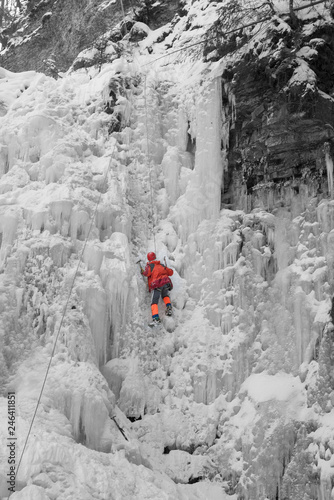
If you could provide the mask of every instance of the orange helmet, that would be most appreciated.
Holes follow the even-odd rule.
[[[148,262],[149,261],[151,261],[156,259],[156,254],[153,252],[149,252],[147,255]]]

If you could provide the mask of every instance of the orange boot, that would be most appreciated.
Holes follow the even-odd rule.
[[[153,321],[160,322],[160,320],[158,312],[158,306],[157,304],[153,304],[151,305],[152,319]]]

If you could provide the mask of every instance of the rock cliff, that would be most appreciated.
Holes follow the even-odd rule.
[[[283,204],[291,206],[291,199],[306,189],[311,197],[327,195],[334,188],[327,183],[328,161],[334,155],[334,119],[333,78],[334,56],[334,25],[331,17],[318,22],[317,12],[304,18],[299,18],[297,26],[292,26],[289,17],[274,18],[265,28],[266,38],[258,40],[235,61],[227,66],[222,76],[223,99],[230,122],[228,157],[228,168],[225,173],[224,202],[235,208],[251,209],[259,207],[271,210]],[[215,57],[224,49],[224,45],[218,44]],[[236,41],[229,49],[232,53],[238,49]]]
[[[15,23],[3,31],[3,36],[6,46],[0,56],[0,65],[12,71],[19,72],[28,70],[45,71],[46,67],[43,61],[52,57],[58,70],[65,71],[70,67],[76,57],[82,50],[97,45],[101,36],[114,41],[120,40],[135,21],[143,21],[154,29],[169,22],[180,8],[178,0],[164,0],[153,3],[134,0],[123,0],[123,2],[112,0],[101,1],[93,0],[30,0],[25,10]]]

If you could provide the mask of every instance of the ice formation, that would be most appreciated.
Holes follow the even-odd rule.
[[[214,219],[218,217],[220,206],[221,186],[223,174],[222,170],[221,151],[220,147],[221,137],[221,101],[220,82],[217,78],[194,92],[200,95],[195,94],[196,112],[192,126],[196,131],[196,147],[194,169],[185,192],[172,209],[172,219],[177,226],[182,228],[181,238],[184,244],[188,237],[196,230],[199,223],[204,219]],[[168,193],[169,182],[173,183],[172,192],[177,192],[175,188],[176,183],[170,177],[172,173],[168,168],[166,188]],[[206,161],[210,157],[210,164]],[[188,116],[192,111],[188,110]]]
[[[71,70],[57,81],[34,72],[14,74],[0,68],[0,95],[4,102],[0,120],[0,377],[2,390],[0,402],[0,495],[4,500],[7,496],[7,390],[17,392],[17,452],[21,453],[57,334],[59,338],[32,431],[17,478],[17,491],[10,496],[13,500],[83,499],[256,500],[332,499],[334,471],[333,422],[334,391],[330,377],[332,328],[330,315],[334,257],[333,163],[329,147],[322,152],[327,170],[329,197],[317,203],[303,188],[298,203],[286,189],[290,210],[266,211],[263,202],[251,212],[221,207],[221,195],[229,145],[229,134],[235,123],[235,96],[221,77],[222,67],[185,58],[154,60],[172,40],[172,33],[158,43],[161,32],[136,23],[147,36],[129,55],[126,51],[101,68]],[[154,332],[148,328],[150,298],[136,262],[152,250],[174,270],[171,296],[175,317],[166,319],[162,302],[159,306],[165,327]],[[174,28],[181,45],[187,41],[186,21],[201,32],[217,18],[216,3],[202,0],[187,3],[188,14],[176,20]],[[303,61],[293,74],[293,82],[306,75]],[[87,51],[79,56],[87,60],[95,55]],[[222,105],[222,88],[230,105]],[[156,45],[151,59],[146,49]],[[247,206],[247,194],[240,205]],[[200,26],[192,25],[195,16]]]
[[[325,159],[327,174],[328,184],[328,188],[331,198],[333,198],[334,191],[333,176],[334,175],[333,168],[333,161],[330,152],[329,144],[325,142]]]

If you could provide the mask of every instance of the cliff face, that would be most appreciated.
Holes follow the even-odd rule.
[[[30,70],[45,71],[44,61],[52,56],[59,71],[66,71],[71,65],[76,56],[83,50],[96,44],[101,35],[106,35],[106,38],[114,41],[122,38],[126,32],[122,8],[119,1],[71,0],[31,0],[25,13],[14,26],[5,30],[4,34],[7,41],[7,46],[0,56],[0,65],[12,71],[19,72]],[[134,20],[142,20],[154,29],[169,22],[173,18],[179,7],[179,0],[165,1],[157,1],[151,8],[146,7],[144,2],[124,0],[123,5],[128,27],[132,26]]]
[[[318,23],[314,14],[304,19],[299,19],[297,26],[292,27],[289,18],[274,19],[266,28],[267,36],[265,40],[259,39],[244,52],[236,63],[229,64],[223,74],[223,101],[226,107],[226,116],[230,117],[228,164],[223,201],[236,208],[251,209],[261,206],[270,210],[282,203],[282,196],[287,206],[291,205],[289,198],[297,196],[302,188],[312,196],[325,195],[333,189],[327,182],[328,161],[334,154],[334,118],[333,79],[334,57],[334,26],[330,16]],[[271,194],[270,201],[268,195],[269,190]]]

